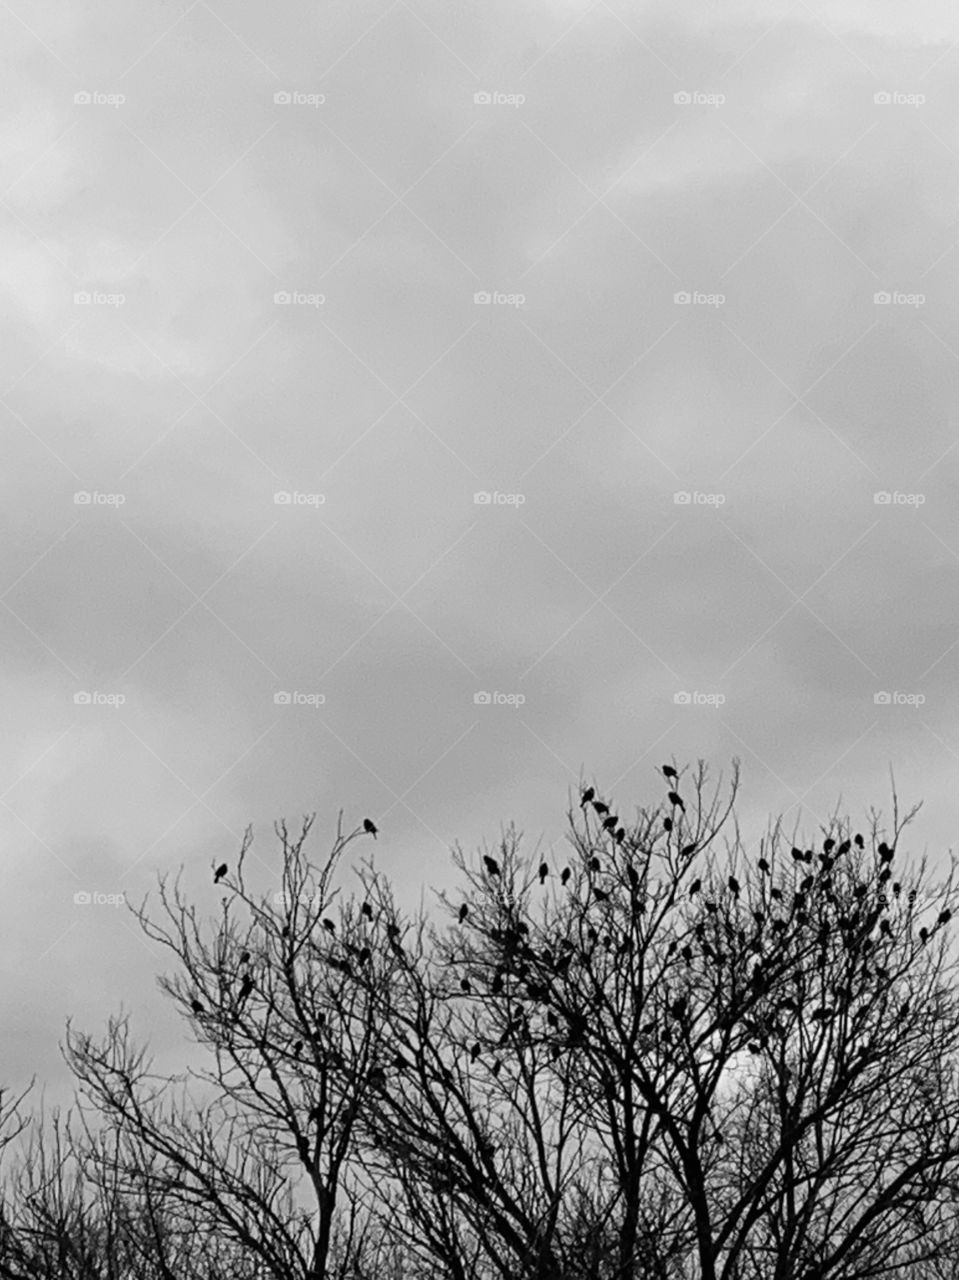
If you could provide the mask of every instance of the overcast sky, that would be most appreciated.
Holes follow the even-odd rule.
[[[218,908],[209,867],[232,858],[250,821],[266,882],[276,864],[272,821],[316,810],[315,852],[327,849],[340,807],[350,828],[369,814],[382,829],[374,853],[414,905],[422,888],[451,882],[450,845],[472,852],[511,821],[561,859],[569,792],[587,777],[626,815],[661,798],[658,764],[706,759],[717,773],[742,758],[744,835],[755,841],[771,813],[814,833],[838,805],[864,824],[870,804],[889,812],[891,764],[903,803],[926,802],[907,847],[945,864],[959,813],[959,218],[959,12],[953,2],[746,3],[388,0],[12,3],[0,6],[0,318],[0,635],[4,730],[0,747],[0,1081],[63,1080],[57,1047],[67,1016],[92,1032],[124,1003],[163,1055],[176,1056],[186,1036],[153,988],[162,960],[108,896],[140,897],[183,863],[188,892]]]

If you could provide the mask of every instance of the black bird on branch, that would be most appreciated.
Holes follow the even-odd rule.
[[[697,878],[690,886],[689,896],[692,897],[700,891],[702,882]]]
[[[204,1007],[195,997],[190,1002],[193,1013],[198,1016],[203,1015],[205,1011]]]
[[[581,807],[586,807],[584,806],[595,798],[595,790],[593,787],[589,787],[582,792],[581,799]]]
[[[793,847],[791,850],[791,856],[795,862],[800,862],[804,861],[804,855],[800,849]]]
[[[571,869],[567,866],[562,872],[560,877],[562,886],[565,886],[568,882],[570,878],[571,874]]]
[[[664,830],[668,833],[672,831],[673,824],[671,818],[666,817],[663,821]]]
[[[243,977],[238,996],[238,1003],[243,1003],[252,991],[254,985],[252,976],[247,972]]]
[[[614,815],[611,815],[605,819],[602,825],[603,829],[608,832],[614,831],[619,821],[618,816]]]
[[[740,892],[740,884],[735,876],[730,876],[728,882],[729,887],[734,896],[738,899]]]
[[[249,950],[245,950],[240,954],[239,962],[241,965],[245,965],[249,963],[251,958]]]
[[[373,910],[371,904],[368,902],[364,902],[361,908],[361,914],[372,921],[373,918]]]
[[[668,765],[662,765],[662,774],[668,779],[676,779],[678,775],[675,769]]]
[[[594,856],[590,860],[590,868],[592,872],[597,873],[601,872],[601,865],[599,859]]]
[[[214,875],[214,884],[218,884],[228,873],[228,867],[226,863],[221,863],[216,869]]]
[[[549,872],[548,864],[544,861],[540,865],[538,874],[540,883],[542,885],[544,884]]]
[[[614,838],[618,844],[622,844],[626,836],[626,831],[624,827],[619,827],[614,833]]]
[[[609,807],[604,803],[600,801],[594,801],[593,804],[594,811],[598,814],[603,815],[607,815],[609,812]]]
[[[770,869],[770,865],[766,859],[760,858],[758,861],[757,866],[762,873],[769,873]]]
[[[499,865],[495,859],[488,855],[484,855],[483,860],[488,873],[491,877],[500,876],[500,869]]]
[[[375,825],[369,818],[365,818],[362,825],[365,833],[372,835],[376,840],[378,829]]]
[[[459,923],[462,924],[466,919],[468,915],[468,907],[466,903],[463,903],[459,909],[458,916]]]
[[[683,812],[685,812],[685,806],[683,801],[677,792],[671,790],[668,794],[668,798],[671,804],[678,808]]]
[[[336,930],[334,922],[325,916],[322,921],[322,924],[325,930],[331,934],[335,934]]]

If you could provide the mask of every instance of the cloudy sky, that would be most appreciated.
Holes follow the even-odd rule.
[[[273,819],[315,811],[318,855],[344,809],[348,828],[370,814],[382,829],[374,854],[414,905],[422,888],[450,882],[450,845],[474,852],[510,821],[561,857],[568,796],[587,777],[627,815],[661,797],[660,762],[743,763],[743,834],[756,840],[771,813],[814,833],[832,812],[889,811],[891,765],[904,803],[925,801],[908,847],[944,865],[959,815],[959,218],[959,15],[953,3],[579,0],[340,0],[265,6],[253,0],[102,0],[64,5],[17,0],[0,6],[0,321],[0,663],[5,727],[0,748],[0,1081],[63,1080],[57,1047],[67,1016],[92,1031],[124,1003],[165,1054],[185,1038],[152,986],[161,959],[108,897],[138,899],[182,863],[188,891],[217,908],[209,867],[232,856],[251,821],[265,885],[276,870]]]

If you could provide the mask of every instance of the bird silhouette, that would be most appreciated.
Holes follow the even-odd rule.
[[[945,909],[938,915],[938,924],[943,925],[947,924],[951,918],[951,912],[949,909]]]
[[[364,946],[359,952],[358,957],[359,963],[362,965],[368,963],[371,958],[371,950],[368,946]]]
[[[481,1049],[479,1043],[474,1043],[470,1051],[470,1058],[471,1062],[475,1063],[480,1055]]]
[[[700,891],[702,882],[698,878],[691,884],[689,893],[691,897]]]
[[[253,990],[254,983],[251,975],[247,972],[242,979],[238,995],[238,1003],[243,1003]]]
[[[466,994],[471,994],[472,988],[468,978],[464,977],[461,981],[461,990]]]
[[[856,834],[854,838],[854,842],[859,849],[861,849],[864,847],[864,843],[863,838],[861,834]]]
[[[598,888],[593,888],[594,896],[597,901],[602,902],[608,901],[609,897],[608,893]]]
[[[595,873],[599,873],[601,869],[601,865],[599,859],[594,856],[590,860],[589,867]]]
[[[835,845],[835,840],[831,838],[827,838],[823,844],[823,851],[827,854],[831,853]]]
[[[571,875],[571,870],[567,865],[561,873],[561,883],[564,887],[568,882]]]
[[[609,813],[609,807],[604,803],[600,801],[594,801],[593,804],[594,811],[598,814],[605,815]]]
[[[638,888],[640,878],[638,873],[633,865],[629,864],[626,869],[627,875],[631,888],[634,889]]]
[[[676,779],[678,775],[675,769],[668,765],[662,765],[662,774],[668,779]]]
[[[228,867],[226,863],[221,863],[216,869],[214,875],[214,884],[216,884],[228,874]]]
[[[667,833],[671,832],[673,824],[671,818],[668,817],[663,820],[663,825],[664,829]]]
[[[611,815],[605,819],[602,825],[603,829],[607,831],[611,831],[615,830],[619,820],[616,815]]]
[[[336,930],[334,922],[325,916],[322,921],[323,927],[331,934],[335,934]]]
[[[361,908],[362,915],[371,920],[373,919],[373,910],[371,904],[368,902],[364,902]]]
[[[729,887],[734,896],[738,898],[740,891],[740,885],[735,876],[730,876],[728,882]]]
[[[684,803],[678,793],[674,791],[670,791],[668,794],[668,798],[671,804],[677,807],[684,813],[685,809]]]
[[[203,1005],[195,998],[191,1000],[191,1008],[194,1014],[199,1015],[204,1014],[205,1010]]]
[[[614,833],[614,838],[618,844],[622,844],[626,836],[626,829],[620,826]]]
[[[849,852],[852,843],[846,838],[839,846],[837,850],[837,855],[843,855]]]
[[[919,935],[920,939],[923,944],[927,941],[929,934],[927,928],[924,927],[919,930]]]
[[[297,1040],[292,1046],[291,1050],[294,1057],[298,1058],[303,1048],[303,1040]]]
[[[801,850],[795,847],[791,849],[791,857],[797,862],[804,861],[804,856]]]
[[[770,865],[766,859],[760,858],[757,864],[760,871],[767,874],[770,870]]]
[[[364,818],[363,825],[364,832],[372,835],[375,839],[377,835],[378,829],[375,825],[369,818]]]
[[[245,965],[249,963],[251,958],[249,950],[245,950],[240,954],[239,962],[241,965]]]
[[[549,872],[548,864],[544,861],[540,865],[538,874],[541,886],[544,884]]]
[[[466,903],[463,903],[459,909],[458,917],[459,923],[463,923],[466,919],[468,914],[468,907]]]
[[[488,855],[484,855],[483,860],[488,873],[491,876],[500,876],[500,869],[499,865],[495,859]]]
[[[589,787],[582,792],[581,799],[581,807],[586,807],[584,806],[595,798],[595,790],[593,787]]]
[[[894,859],[894,851],[887,846],[884,841],[878,846],[878,850],[880,861],[886,864],[891,863]]]

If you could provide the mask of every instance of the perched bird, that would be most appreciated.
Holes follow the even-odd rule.
[[[468,907],[466,903],[463,903],[459,909],[458,919],[461,924],[465,921],[468,915]]]
[[[609,807],[604,803],[600,801],[594,801],[593,804],[594,811],[598,814],[605,815],[609,813]]]
[[[373,918],[373,910],[371,904],[368,902],[364,902],[361,908],[361,914],[372,921]]]
[[[597,901],[602,902],[609,900],[609,894],[598,888],[594,888],[594,896]]]
[[[471,994],[472,991],[472,987],[469,979],[464,977],[461,981],[461,990],[466,994]]]
[[[686,963],[690,963],[693,957],[693,953],[690,946],[686,945],[682,949],[680,953]]]
[[[803,893],[808,893],[814,882],[814,877],[810,876],[806,876],[802,881],[800,885],[800,891]]]
[[[697,879],[691,884],[689,894],[690,892],[690,898],[700,891],[701,887],[701,879]]]
[[[827,854],[831,853],[835,845],[835,840],[828,838],[823,842],[823,851]]]
[[[363,822],[363,828],[366,833],[371,834],[376,839],[378,829],[375,825],[369,818],[365,818]]]
[[[939,915],[937,924],[944,925],[951,919],[951,911],[948,909],[944,909]]]
[[[603,822],[602,826],[605,831],[614,831],[618,823],[618,816],[614,815],[609,815]]]
[[[901,892],[901,884],[898,882],[894,882],[892,888],[894,896],[898,898]]]
[[[590,860],[590,869],[595,873],[599,873],[601,870],[601,865],[599,859],[594,856]]]
[[[197,1016],[204,1014],[205,1010],[203,1005],[195,998],[191,1000],[191,1008],[194,1014],[199,1015]]]
[[[588,787],[582,792],[581,801],[581,807],[586,807],[584,806],[595,798],[595,789],[592,787]]]
[[[216,869],[214,875],[214,884],[216,884],[228,874],[228,867],[226,863],[221,863]]]
[[[666,817],[663,821],[663,825],[664,829],[667,833],[671,832],[673,824],[671,818]]]
[[[840,844],[837,850],[837,855],[843,855],[849,852],[852,843],[847,839]]]
[[[919,935],[920,939],[923,944],[927,941],[929,934],[927,928],[923,927],[919,931]]]
[[[470,1051],[470,1058],[471,1062],[475,1063],[480,1055],[481,1049],[479,1043],[474,1043]]]
[[[500,871],[499,864],[490,855],[484,855],[483,861],[490,876],[500,876]]]
[[[371,958],[371,951],[368,946],[364,946],[360,951],[358,957],[360,965],[368,963]]]
[[[619,827],[614,834],[614,838],[619,845],[624,841],[626,834],[625,828]]]
[[[802,851],[795,847],[791,849],[791,856],[796,862],[800,862],[804,860],[804,857]]]
[[[571,874],[571,870],[568,866],[564,868],[561,874],[561,884],[565,886],[568,882],[570,878]]]
[[[760,858],[757,864],[760,871],[767,874],[770,870],[770,865],[766,859]]]
[[[241,965],[245,965],[249,963],[251,958],[249,950],[245,950],[240,954],[239,962]]]
[[[297,1040],[292,1046],[291,1050],[294,1057],[298,1058],[303,1048],[303,1040]]]
[[[730,876],[728,882],[729,887],[734,896],[738,898],[740,891],[740,885],[735,876]]]
[[[679,808],[684,813],[685,809],[684,803],[678,793],[674,791],[670,791],[668,794],[668,798],[671,804]]]
[[[672,767],[668,765],[662,765],[662,774],[668,779],[676,779],[678,776],[676,770]]]
[[[549,872],[548,864],[544,861],[540,865],[538,874],[541,886],[544,884]]]
[[[632,864],[628,864],[626,870],[631,888],[634,889],[638,888],[639,882],[639,875],[635,868]]]
[[[243,1002],[249,995],[253,989],[254,984],[252,976],[246,972],[242,980],[238,996],[239,1002]]]
[[[680,856],[687,856],[695,852],[697,847],[696,843],[694,842],[681,847]]]
[[[334,922],[325,916],[322,921],[323,927],[331,934],[335,934],[336,930]]]
[[[892,862],[895,855],[893,850],[888,847],[883,841],[878,847],[878,851],[880,859],[882,862],[887,864]]]

